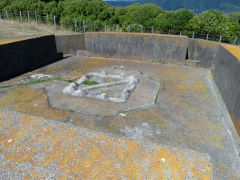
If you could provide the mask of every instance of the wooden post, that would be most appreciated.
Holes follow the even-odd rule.
[[[48,25],[49,20],[48,13],[46,16],[46,22]]]
[[[37,24],[38,22],[37,11],[35,11],[35,20]]]
[[[193,31],[192,38],[196,37],[195,36],[195,33]]]
[[[180,31],[180,36],[182,36],[182,31]]]
[[[152,34],[154,34],[154,26],[152,26]]]
[[[28,23],[30,23],[30,16],[29,11],[27,11]]]
[[[93,20],[91,20],[91,31],[93,32],[94,31]]]
[[[56,29],[56,16],[54,14],[54,25]]]
[[[209,34],[207,34],[206,40],[208,40],[209,36]]]
[[[22,12],[20,10],[19,14],[20,12],[20,21],[23,22],[22,16]]]
[[[7,20],[9,20],[9,15],[7,9],[6,12]]]
[[[222,37],[220,34],[219,43],[221,43]]]
[[[77,20],[75,20],[74,29],[75,32],[77,32]]]
[[[236,45],[238,40],[238,39],[237,35],[234,40],[234,45]]]
[[[83,19],[83,28],[84,34],[86,32],[85,21]]]

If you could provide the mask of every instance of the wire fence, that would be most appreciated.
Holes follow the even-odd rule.
[[[173,35],[186,36],[190,38],[202,39],[214,41],[219,42],[230,43],[235,45],[240,44],[240,40],[237,36],[233,38],[226,37],[219,35],[203,34],[195,32],[184,31],[179,31],[171,29],[165,29],[157,30],[153,27],[145,27],[142,25],[136,24],[126,25],[116,24],[112,24],[100,22],[98,20],[94,21],[89,19],[85,20],[76,18],[77,19],[72,19],[64,20],[57,16],[44,13],[40,13],[37,11],[9,11],[0,11],[0,19],[18,21],[23,23],[27,23],[34,22],[41,24],[45,24],[55,26],[55,28],[64,27],[74,32],[82,33],[87,32],[136,32],[140,33],[165,34]]]

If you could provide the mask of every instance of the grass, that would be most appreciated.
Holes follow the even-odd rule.
[[[68,34],[72,34],[74,33],[70,31],[62,28],[56,28],[52,25],[38,24],[35,22],[25,23],[21,23],[17,21],[14,21],[0,20],[0,40],[10,39],[23,38],[21,37],[37,36],[53,34],[57,35]]]
[[[154,100],[154,104],[155,103],[157,102],[160,91],[160,88],[157,92],[157,94]]]
[[[97,83],[99,82],[86,80],[82,82],[84,83],[82,84],[90,86],[92,85],[96,85],[100,83]]]

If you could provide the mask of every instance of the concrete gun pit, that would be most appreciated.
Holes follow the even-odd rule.
[[[0,44],[0,119],[0,179],[37,179],[41,178],[64,179],[181,179],[234,179],[240,180],[240,80],[240,47],[203,40],[192,39],[182,36],[134,33],[88,33],[65,36],[48,36],[27,38],[21,41],[12,41]]]

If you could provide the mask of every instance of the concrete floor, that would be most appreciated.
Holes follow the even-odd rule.
[[[0,135],[0,153],[1,157],[0,174],[4,177],[50,177],[79,177],[91,179],[119,178],[136,179],[169,179],[240,179],[240,141],[225,107],[212,79],[211,70],[206,69],[128,60],[95,58],[80,56],[78,57],[70,57],[58,62],[10,80],[0,84]],[[126,104],[115,104],[111,102],[101,102],[95,99],[71,97],[61,94],[61,90],[69,83],[90,72],[99,72],[103,70],[120,70],[137,75],[142,84],[136,87]],[[45,74],[53,77],[48,79],[34,80],[29,77],[33,74]],[[83,162],[89,163],[83,168]],[[57,151],[55,156],[51,150]],[[29,145],[30,150],[26,149]]]

